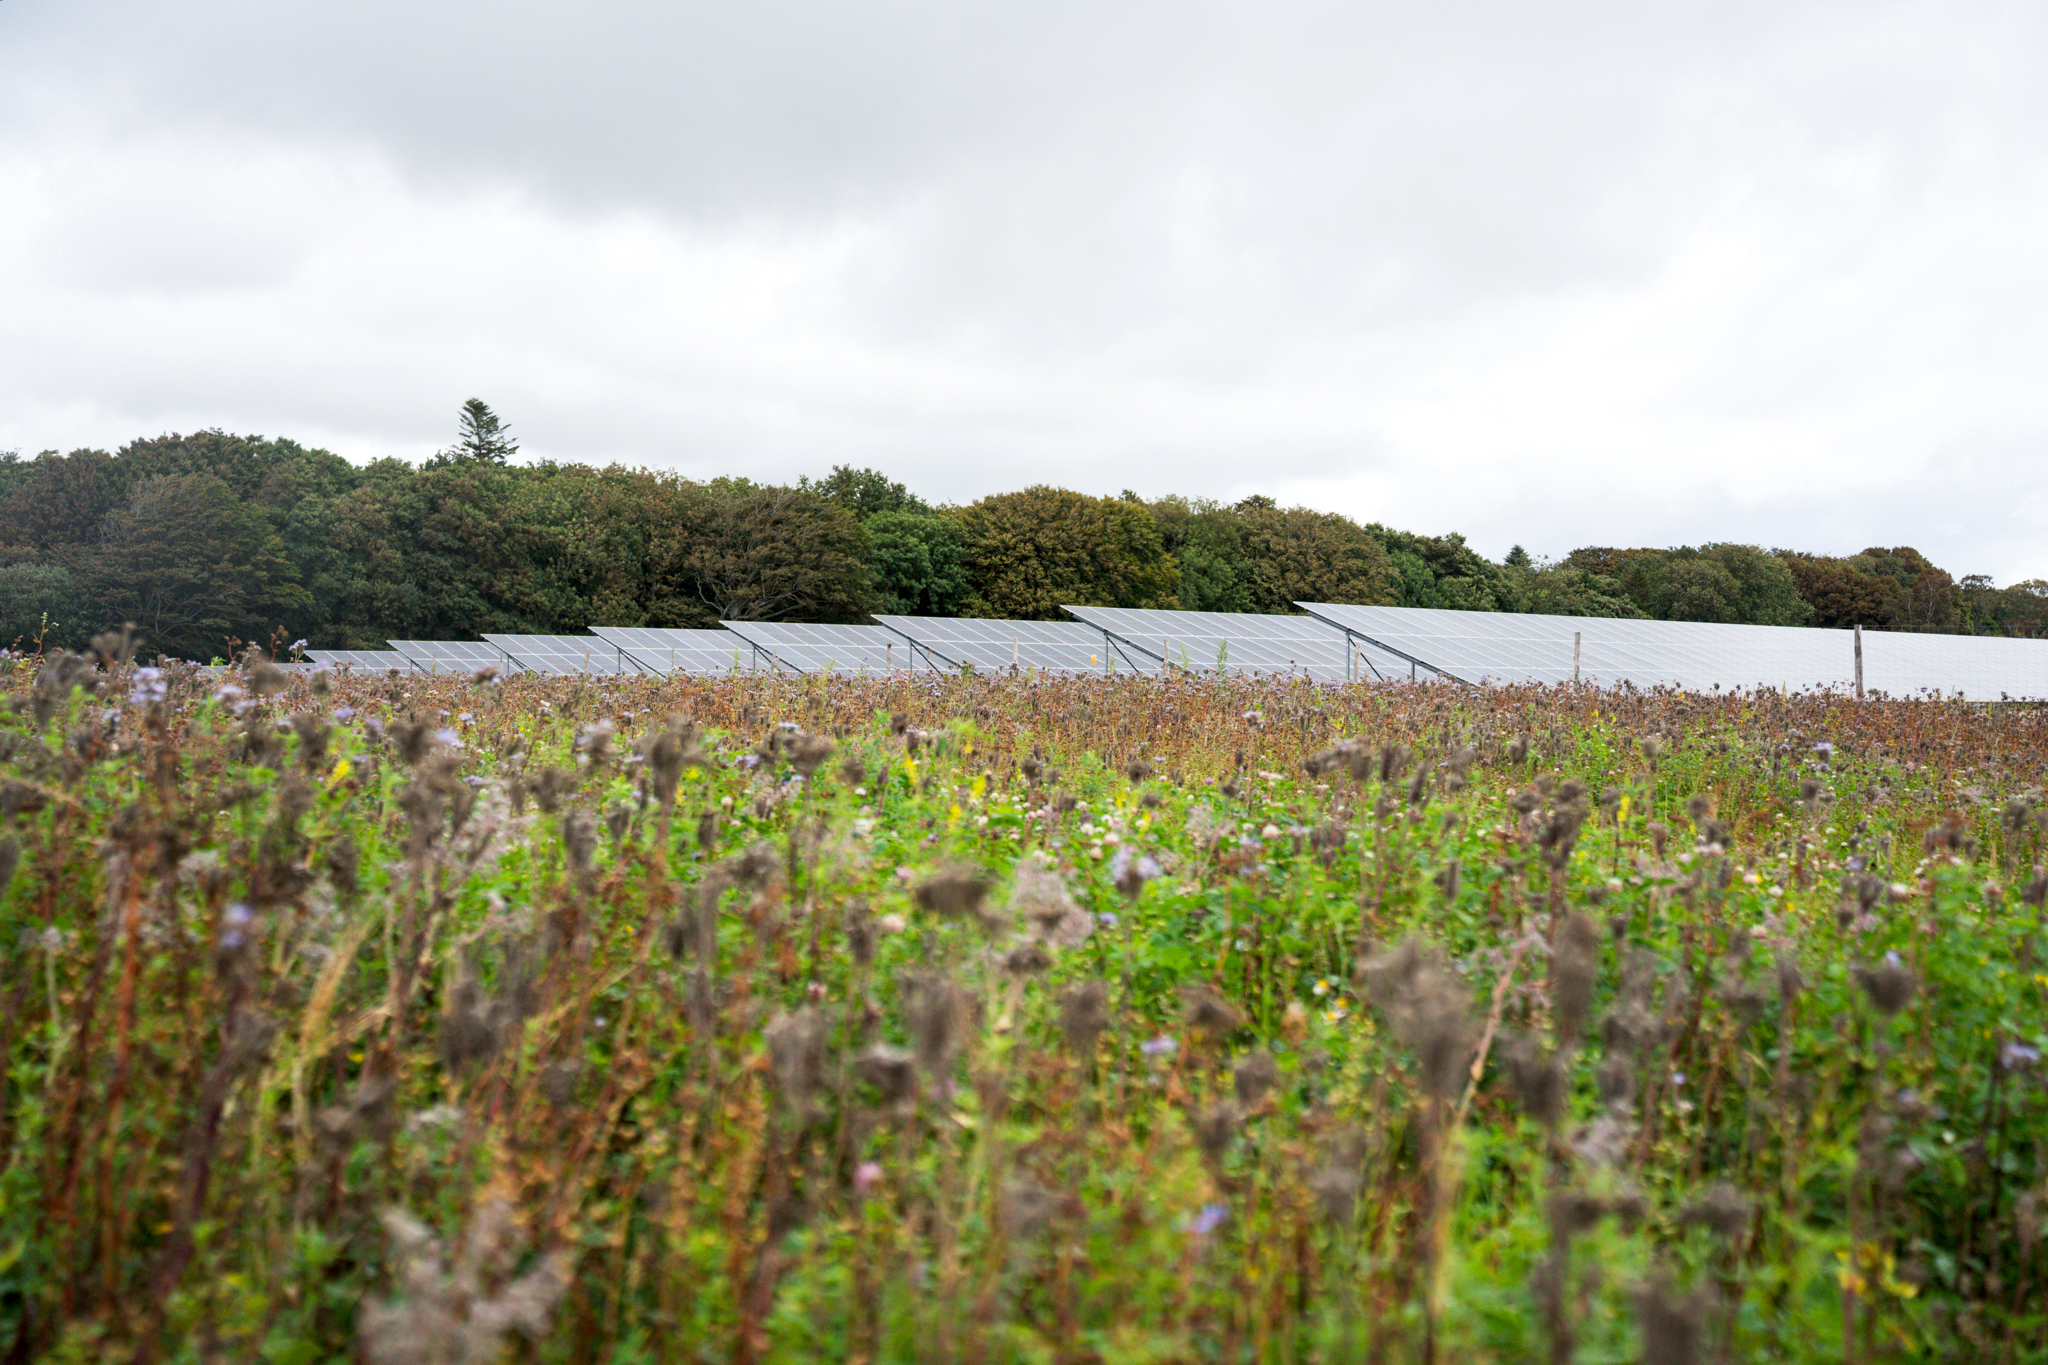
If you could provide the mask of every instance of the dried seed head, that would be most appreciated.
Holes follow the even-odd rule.
[[[1642,1341],[1641,1365],[1697,1365],[1702,1358],[1703,1327],[1706,1305],[1699,1292],[1681,1295],[1667,1282],[1660,1282],[1641,1289],[1636,1296],[1637,1319]]]
[[[1749,1224],[1751,1211],[1749,1201],[1729,1183],[1723,1182],[1713,1186],[1706,1196],[1687,1206],[1681,1213],[1680,1221],[1682,1225],[1703,1224],[1731,1244],[1745,1233]]]
[[[1410,750],[1404,745],[1389,743],[1382,747],[1379,754],[1378,775],[1381,784],[1390,784],[1405,774],[1412,755]]]
[[[1026,1177],[1018,1176],[1006,1183],[1001,1200],[1002,1229],[1013,1239],[1027,1242],[1035,1240],[1058,1213],[1061,1201],[1053,1192]]]
[[[857,966],[866,967],[872,962],[876,927],[867,902],[861,898],[848,903],[843,919],[843,926],[847,939],[849,952]]]
[[[1650,1207],[1647,1197],[1638,1187],[1625,1186],[1608,1199],[1607,1207],[1621,1225],[1624,1231],[1632,1234],[1648,1215]]]
[[[1304,758],[1301,765],[1304,771],[1311,776],[1324,776],[1334,772],[1344,765],[1348,755],[1344,748],[1336,747],[1317,752]]]
[[[1044,971],[1052,965],[1052,957],[1044,945],[1036,940],[1028,940],[1004,953],[1001,959],[1001,968],[1005,974],[1017,977],[1033,975]]]
[[[1565,1118],[1569,1095],[1565,1071],[1557,1057],[1546,1055],[1534,1039],[1519,1034],[1503,1038],[1499,1052],[1501,1063],[1508,1074],[1524,1112],[1546,1127],[1556,1128]]]
[[[1600,935],[1597,923],[1588,915],[1575,912],[1566,915],[1558,928],[1556,946],[1551,958],[1549,984],[1558,1037],[1562,1046],[1575,1046],[1583,1034],[1598,974],[1600,947]]]
[[[1911,971],[1887,961],[1873,966],[1858,965],[1854,973],[1874,1008],[1886,1018],[1894,1017],[1910,1002],[1918,987],[1917,979]]]
[[[1052,862],[1043,853],[1035,853],[1018,862],[1008,903],[1011,913],[1020,918],[1028,930],[1049,946],[1058,949],[1073,948],[1086,941],[1093,931],[1094,919],[1075,902]]]
[[[1350,1223],[1356,1216],[1357,1202],[1362,1182],[1362,1168],[1365,1144],[1361,1134],[1350,1132],[1333,1139],[1325,1149],[1321,1165],[1309,1179],[1308,1184],[1324,1217],[1334,1224],[1343,1225]]]
[[[663,810],[671,809],[675,792],[683,767],[710,768],[710,757],[701,744],[695,724],[678,715],[651,738],[643,741],[641,749],[649,773],[652,795]]]
[[[1198,1146],[1211,1162],[1220,1160],[1236,1137],[1242,1121],[1242,1113],[1234,1102],[1227,1101],[1210,1107],[1194,1116],[1193,1129]]]
[[[1059,1028],[1068,1046],[1079,1055],[1092,1055],[1099,1035],[1108,1027],[1108,992],[1105,983],[1099,980],[1086,980],[1072,987],[1059,998]]]
[[[1198,984],[1180,990],[1184,1019],[1188,1027],[1215,1039],[1234,1031],[1243,1025],[1246,1016],[1207,984]]]
[[[830,1032],[829,1020],[813,1006],[792,1012],[780,1011],[770,1020],[764,1032],[777,1082],[786,1103],[795,1111],[808,1111],[824,1079],[826,1045]]]
[[[951,864],[936,871],[914,889],[913,898],[920,907],[947,918],[958,918],[979,912],[994,879],[986,870],[969,864]]]
[[[953,981],[941,972],[910,972],[903,980],[904,1011],[918,1067],[935,1079],[949,1073],[962,1039],[964,1012],[959,992]]]
[[[1261,1050],[1253,1053],[1241,1060],[1234,1069],[1233,1077],[1235,1093],[1240,1104],[1249,1109],[1257,1106],[1278,1084],[1280,1075],[1276,1062],[1269,1052]]]
[[[1595,1227],[1608,1210],[1602,1200],[1585,1191],[1567,1189],[1554,1192],[1547,1202],[1546,1211],[1553,1239],[1561,1243],[1570,1241]]]
[[[1667,826],[1659,822],[1653,822],[1649,825],[1648,830],[1656,857],[1661,860],[1665,855],[1670,832]]]
[[[910,1051],[884,1043],[876,1043],[856,1057],[856,1068],[862,1080],[879,1092],[884,1103],[900,1107],[906,1105],[915,1098],[916,1061]]]
[[[631,823],[632,817],[632,809],[622,802],[614,805],[605,818],[606,830],[616,848],[622,845]]]
[[[577,778],[571,771],[555,767],[549,767],[541,770],[534,782],[533,789],[536,801],[543,813],[552,815],[558,812],[562,801],[577,785]],[[401,757],[405,751],[401,744]]]
[[[1361,971],[1369,999],[1388,1019],[1398,1039],[1417,1053],[1424,1091],[1441,1101],[1455,1093],[1477,1033],[1471,1017],[1469,991],[1452,973],[1435,950],[1412,938],[1364,963]]]
[[[718,812],[711,810],[704,810],[699,816],[696,827],[696,836],[700,849],[708,853],[716,844],[718,836],[719,820]]]
[[[810,733],[799,733],[790,743],[788,753],[789,760],[793,768],[808,781],[829,758],[834,750],[833,742],[824,736]]]
[[[1124,771],[1129,780],[1135,784],[1144,782],[1152,776],[1154,769],[1150,763],[1141,758],[1135,758],[1127,764]]]
[[[1626,1108],[1634,1094],[1634,1067],[1625,1056],[1616,1055],[1608,1058],[1597,1071],[1596,1079],[1603,1103],[1611,1110],[1618,1112]]]
[[[591,873],[597,844],[597,831],[595,819],[588,810],[577,808],[567,814],[562,821],[562,836],[571,870],[579,877],[586,877]]]
[[[747,849],[728,858],[721,864],[733,884],[746,887],[760,887],[779,881],[784,871],[782,853],[766,840],[751,845]]]
[[[1712,813],[1712,807],[1707,797],[1703,795],[1697,794],[1687,800],[1686,807],[1688,815],[1696,825],[1707,818]]]
[[[267,698],[283,692],[289,686],[289,675],[277,667],[259,652],[252,650],[247,657],[246,668],[249,690],[257,696]]]

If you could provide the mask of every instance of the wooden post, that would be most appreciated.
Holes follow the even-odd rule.
[[[893,642],[885,642],[885,671],[893,671]]]
[[[1019,665],[1020,651],[1019,638],[1013,636],[1013,670],[1017,669]]]
[[[1577,685],[1581,679],[1582,632],[1574,631],[1574,684]]]
[[[1854,626],[1854,678],[1856,699],[1860,702],[1864,697],[1864,678],[1863,637],[1861,623]]]

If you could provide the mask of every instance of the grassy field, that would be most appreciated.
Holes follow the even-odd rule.
[[[1953,703],[1133,678],[325,679],[255,667],[228,678],[131,668],[109,640],[103,657],[0,662],[0,1054],[0,1357],[140,1361],[1625,1361],[2048,1360],[2043,1247],[2044,1028],[2040,790],[2048,754],[2044,712]]]

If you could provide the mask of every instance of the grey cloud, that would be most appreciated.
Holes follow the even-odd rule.
[[[2048,356],[2048,272],[2033,262],[2048,216],[2044,11],[2021,3],[1131,4],[842,3],[482,5],[8,0],[0,6],[0,190],[16,197],[0,245],[0,445],[69,444],[205,423],[317,436],[353,454],[422,453],[440,443],[459,397],[484,391],[540,454],[788,478],[842,460],[879,463],[942,498],[1039,480],[1228,496],[1291,487],[1364,518],[1470,533],[1483,547],[1730,538],[1847,547],[1914,539],[1949,564],[2041,574],[2023,496],[1965,512],[1967,488],[2024,487],[2048,422],[2035,377]]]

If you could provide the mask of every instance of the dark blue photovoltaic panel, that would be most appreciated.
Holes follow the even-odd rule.
[[[1303,677],[1325,681],[1408,677],[1409,665],[1368,646],[1349,646],[1344,633],[1310,616],[1298,616],[1069,606],[1062,608],[1127,647],[1123,653],[1140,667],[1152,671],[1165,665],[1197,671],[1219,671]]]
[[[1297,605],[1362,640],[1415,657],[1453,678],[1472,683],[1559,683],[1577,680],[1596,686],[1669,687],[1692,691],[1773,689],[1853,691],[1855,681],[1854,633],[1849,630],[1457,611],[1304,602]],[[2048,641],[1893,632],[1865,631],[1864,636],[1864,690],[1893,696],[1956,695],[1975,700],[2048,698]]]
[[[931,666],[915,659],[910,645],[897,633],[879,625],[821,625],[781,622],[723,621],[724,628],[748,640],[785,669],[808,674],[828,672],[844,673],[879,672]]]
[[[614,646],[622,655],[645,670],[661,674],[714,674],[774,667],[770,661],[758,658],[756,648],[743,637],[722,629],[697,629],[622,627],[593,627],[591,632]]]
[[[952,669],[968,666],[983,673],[1015,668],[1075,673],[1104,671],[1105,644],[1101,630],[1079,622],[1018,621],[977,618],[938,618],[880,615],[874,619],[909,641],[936,666]]]

